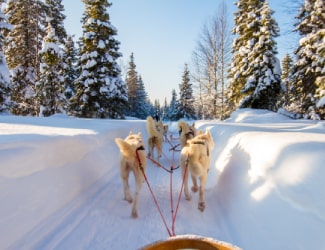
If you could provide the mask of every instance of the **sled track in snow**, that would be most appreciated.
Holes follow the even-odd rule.
[[[117,170],[115,175],[109,174],[110,178],[106,175],[102,177],[97,181],[87,190],[71,201],[64,207],[49,217],[25,236],[17,243],[10,247],[12,249],[54,249],[58,243],[65,240],[63,239],[73,232],[78,226],[90,213],[93,205],[104,196],[106,191],[110,186],[116,184],[110,181],[114,178],[119,178],[118,172]],[[40,239],[37,241],[31,242],[30,239]]]

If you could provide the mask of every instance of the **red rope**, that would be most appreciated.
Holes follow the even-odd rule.
[[[172,235],[169,229],[165,219],[162,213],[156,198],[152,190],[145,173],[143,168],[142,167],[141,159],[140,158],[138,152],[138,150],[136,150],[137,159],[138,159],[140,166],[140,168],[147,184],[151,194],[154,200],[156,206],[159,212],[165,226],[170,237],[176,235]]]
[[[182,180],[181,190],[180,190],[177,204],[175,213],[172,218],[172,231],[175,235],[175,229],[174,229],[176,218],[178,211],[180,203],[181,197],[183,191],[185,178],[187,173],[188,165],[189,164],[186,164],[184,174]]]
[[[170,237],[172,236],[176,236],[175,231],[175,226],[176,218],[178,211],[180,203],[181,197],[183,191],[185,178],[187,173],[187,165],[186,165],[183,178],[182,177],[182,182],[181,189],[179,194],[175,214],[174,211],[173,198],[172,185],[173,187],[172,181],[172,177],[173,171],[175,168],[173,167],[174,157],[174,150],[173,153],[173,158],[170,170],[169,170],[163,166],[158,162],[148,157],[148,159],[152,160],[153,162],[164,169],[170,173],[170,199],[171,205],[172,225],[172,233],[170,230],[164,217],[160,208],[157,200],[150,185],[143,168],[142,167],[141,159],[140,158],[138,152],[138,150],[136,150],[136,154],[140,167],[141,170],[147,184],[150,192],[154,200],[156,206],[165,226],[168,233]]]
[[[146,182],[153,198],[156,206],[159,212],[165,226],[170,237],[176,235],[173,235],[170,231],[166,221],[162,213],[156,198],[152,190],[150,185],[144,172],[143,168],[141,168],[141,170],[144,176]]]
[[[171,171],[157,161],[152,158],[147,156],[148,159],[150,160],[159,167],[163,168],[165,171],[169,172]]]

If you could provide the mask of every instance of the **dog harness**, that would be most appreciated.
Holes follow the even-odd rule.
[[[198,140],[196,141],[191,141],[191,144],[201,145],[205,145],[207,144],[203,141]],[[209,148],[210,147],[206,146],[207,150],[207,156],[209,156]]]

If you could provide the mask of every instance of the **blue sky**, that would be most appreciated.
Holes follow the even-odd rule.
[[[174,89],[178,92],[181,81],[185,63],[191,64],[191,58],[196,46],[204,25],[210,19],[218,12],[221,0],[117,0],[112,2],[113,4],[108,11],[111,23],[117,28],[118,32],[116,39],[121,43],[120,47],[123,57],[119,62],[127,67],[132,52],[133,52],[137,71],[141,75],[147,91],[151,100],[159,99],[162,105],[166,96],[169,103],[172,89]],[[279,59],[282,60],[284,54],[287,52],[291,53],[297,41],[297,39],[290,32],[295,14],[290,4],[285,1],[279,0],[269,0],[272,9],[276,11],[274,16],[280,26],[281,32],[281,37],[277,39],[278,43]],[[84,11],[84,4],[78,0],[63,0],[62,3],[65,8],[65,13],[66,17],[65,24],[66,29],[69,34],[75,34],[77,39],[81,36],[82,32],[80,20]],[[230,26],[232,29],[233,16],[232,14],[236,9],[231,0],[226,0],[228,8]],[[121,68],[125,72],[126,68]]]

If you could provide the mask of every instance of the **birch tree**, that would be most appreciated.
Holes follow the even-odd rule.
[[[226,4],[223,2],[220,6],[220,10],[215,17],[210,20],[210,22],[205,25],[196,49],[193,54],[194,73],[193,76],[197,93],[197,99],[196,103],[198,114],[204,119],[214,119],[219,118],[223,119],[225,116],[225,98],[226,94],[225,91],[227,74],[226,69],[226,65],[228,64],[230,49],[230,31],[227,19],[227,11]]]

